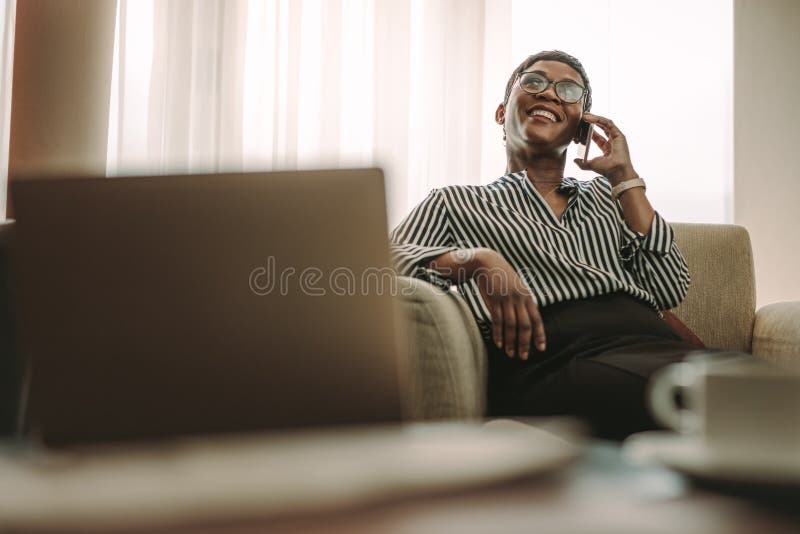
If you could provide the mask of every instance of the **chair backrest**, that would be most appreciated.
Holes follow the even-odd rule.
[[[728,349],[750,352],[755,312],[755,285],[754,266],[750,239],[747,230],[741,226],[717,224],[672,223],[676,241],[689,266],[692,282],[684,301],[672,311],[693,330],[708,347]]]

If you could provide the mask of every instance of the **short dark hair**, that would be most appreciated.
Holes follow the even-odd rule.
[[[587,91],[584,101],[583,111],[590,111],[592,102],[591,91],[591,86],[586,71],[578,59],[560,50],[551,50],[549,51],[544,51],[528,56],[513,72],[507,83],[503,102],[504,106],[507,102],[514,84],[519,74],[532,65],[537,62],[546,60],[563,62],[568,65],[581,75],[583,83]]]

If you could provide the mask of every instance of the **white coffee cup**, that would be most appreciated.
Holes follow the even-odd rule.
[[[777,455],[800,456],[800,374],[788,371],[768,363],[740,353],[694,353],[681,362],[667,366],[654,374],[648,388],[649,407],[656,421],[668,428],[703,440],[705,445],[716,452],[752,456]],[[682,395],[684,407],[679,407],[675,395],[680,390]]]

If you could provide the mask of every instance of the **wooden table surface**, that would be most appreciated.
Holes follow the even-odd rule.
[[[394,533],[445,532],[472,533],[501,532],[571,533],[652,533],[797,534],[800,530],[800,503],[759,495],[741,495],[729,489],[725,491],[695,484],[684,476],[661,467],[632,465],[623,458],[619,444],[611,442],[593,442],[584,456],[566,468],[549,474],[498,486],[451,495],[412,499],[317,517],[273,519],[268,521],[255,519],[233,523],[194,525],[160,531],[165,533],[222,534],[247,534],[259,532],[294,533]]]
[[[422,427],[429,435],[400,429],[349,431],[317,439],[304,435],[285,438],[260,438],[226,441],[191,442],[187,450],[177,445],[156,447],[154,455],[130,456],[122,452],[99,477],[85,473],[90,456],[54,456],[44,466],[46,484],[26,487],[26,476],[14,478],[14,466],[28,468],[28,462],[7,464],[0,491],[0,525],[35,528],[45,526],[60,533],[66,532],[64,521],[4,521],[2,510],[12,515],[27,503],[43,513],[53,506],[53,495],[85,494],[85,498],[67,502],[87,505],[82,510],[110,513],[115,533],[209,534],[290,533],[476,533],[493,532],[580,533],[609,533],[800,534],[800,491],[767,494],[740,487],[715,487],[699,484],[674,471],[651,464],[634,464],[627,460],[619,443],[593,440],[565,441],[555,434],[577,436],[564,421],[537,421],[538,428],[525,425],[524,441],[493,441],[499,428],[484,436],[485,426],[451,434],[447,424]],[[465,474],[473,467],[507,464],[515,470],[526,461],[544,458],[556,452],[548,471],[519,469],[531,474],[508,483],[509,477],[484,478],[483,488],[471,484],[451,485],[424,494],[424,483],[407,492],[381,493],[380,485],[355,486],[368,488],[374,498],[358,498],[359,493],[347,493],[347,479],[375,481],[431,478],[431,471]],[[435,463],[418,462],[414,444],[439,444]],[[169,485],[171,471],[181,473],[197,475],[190,484]],[[60,475],[73,469],[84,476],[67,486]],[[273,480],[269,492],[246,492],[248,480],[261,490],[268,479]],[[123,478],[125,473],[148,466],[144,478]],[[237,513],[223,513],[238,500],[249,504]],[[298,514],[312,510],[327,510],[316,515],[286,516],[289,509]],[[180,521],[159,520],[180,509]],[[314,497],[332,503],[336,506],[314,506]],[[94,532],[106,531],[90,521],[79,521],[73,525],[96,525]],[[116,488],[117,500],[104,499],[110,489]],[[311,473],[319,478],[307,485],[303,478]],[[584,451],[563,457],[559,450]],[[371,476],[352,478],[352,469]],[[190,504],[181,508],[181,496]],[[462,446],[480,444],[477,450]],[[85,491],[91,486],[103,493]],[[325,480],[340,481],[331,487]],[[512,443],[511,448],[492,446]],[[74,517],[74,511],[58,517]],[[472,489],[444,490],[455,487]]]

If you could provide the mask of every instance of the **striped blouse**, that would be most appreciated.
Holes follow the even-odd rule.
[[[604,176],[581,182],[571,177],[564,177],[559,189],[570,197],[560,222],[523,171],[507,174],[486,186],[449,186],[434,190],[402,220],[390,235],[392,260],[398,274],[424,279],[443,289],[449,289],[453,282],[425,266],[434,258],[448,251],[478,247],[489,248],[501,254],[516,270],[532,291],[540,308],[563,301],[582,299],[614,292],[623,292],[649,304],[656,310],[670,309],[680,303],[688,289],[690,278],[687,265],[673,238],[673,230],[657,212],[647,235],[631,230],[624,222],[621,205],[611,199],[611,185]],[[485,339],[491,340],[491,315],[473,279],[457,285],[457,290],[468,304]]]

